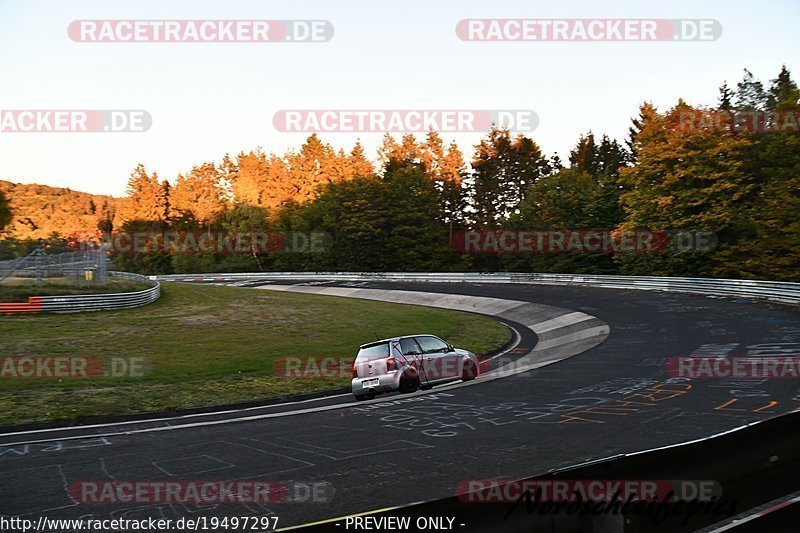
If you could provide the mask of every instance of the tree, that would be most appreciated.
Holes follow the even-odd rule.
[[[318,197],[306,204],[287,206],[281,216],[287,230],[324,232],[332,237],[333,247],[329,253],[309,254],[305,267],[344,270],[387,271],[391,270],[410,271],[427,271],[440,269],[450,253],[447,241],[447,229],[437,219],[439,208],[437,191],[420,166],[391,169],[380,179],[358,178],[325,186]]]
[[[719,92],[719,98],[717,101],[717,108],[721,111],[730,111],[733,107],[733,92],[728,86],[728,82],[726,81],[720,85]]]
[[[588,134],[580,136],[579,140],[575,148],[570,152],[569,159],[570,167],[590,173],[596,173],[598,169],[596,160],[597,152],[597,146],[594,139],[594,134],[590,131]]]
[[[619,179],[620,170],[627,165],[629,154],[621,144],[604,134],[598,145],[592,132],[580,136],[575,148],[569,153],[570,168],[562,169],[559,161],[556,166],[558,170],[537,180],[529,187],[517,213],[511,215],[505,226],[509,228],[524,230],[592,230],[611,231],[622,221],[624,214],[620,204],[622,189]],[[503,269],[548,272],[612,273],[616,270],[611,254],[575,253],[543,253],[539,254],[510,254],[501,256]]]
[[[290,153],[285,157],[288,167],[288,177],[292,192],[288,199],[303,203],[313,199],[320,187],[325,184],[338,182],[347,177],[347,173],[339,163],[342,158],[346,162],[345,154],[337,155],[330,145],[322,143],[316,134],[312,134],[301,147],[299,153]]]
[[[550,172],[553,173],[557,172],[563,168],[564,168],[561,158],[557,155],[559,154],[555,154],[548,160],[548,164]]]
[[[97,229],[104,234],[109,234],[113,231],[115,214],[113,209],[110,205],[108,201],[104,199],[98,216]]]
[[[163,206],[163,219],[168,221],[174,213],[174,209],[172,205],[171,198],[172,187],[168,180],[165,179],[161,181],[160,186],[158,199]]]
[[[777,77],[771,81],[764,103],[766,134],[754,135],[750,132],[740,132],[736,136],[742,143],[750,142],[750,149],[738,161],[742,173],[748,177],[747,188],[730,188],[735,203],[734,220],[727,230],[720,233],[720,247],[714,258],[712,275],[723,277],[797,280],[797,273],[800,269],[800,183],[800,140],[797,136],[797,120],[800,115],[800,93],[787,68],[783,66]],[[778,132],[769,129],[771,110],[778,110],[784,118],[794,116],[791,127],[783,130],[784,123],[776,124]],[[746,71],[746,84],[753,94],[762,95],[761,84]]]
[[[599,144],[596,143],[594,135],[590,132],[581,136],[576,146],[570,153],[570,168],[587,174],[594,181],[597,188],[598,198],[586,197],[596,202],[595,229],[611,229],[621,222],[624,215],[620,202],[623,186],[619,179],[621,170],[629,164],[631,156],[624,146],[604,134]]]
[[[362,177],[373,177],[375,174],[375,169],[373,165],[366,156],[364,148],[358,140],[348,156],[349,170],[349,178]]]
[[[717,109],[723,111],[730,111],[733,107],[732,100],[733,102],[734,95],[733,91],[729,88],[726,81],[719,88],[719,95]]]
[[[378,152],[385,176],[399,169],[422,169],[428,179],[434,184],[439,196],[440,212],[437,219],[449,226],[451,233],[453,225],[460,221],[464,203],[464,196],[462,188],[462,182],[466,173],[466,166],[462,153],[454,142],[446,147],[438,132],[430,131],[423,142],[419,142],[413,134],[404,134],[399,141],[387,133]]]
[[[218,171],[220,179],[220,186],[222,190],[222,199],[227,204],[231,204],[235,203],[235,200],[233,188],[233,183],[238,169],[232,158],[226,153],[218,166]]]
[[[473,172],[470,181],[472,207],[475,212],[475,222],[480,226],[487,227],[497,225],[516,209],[525,196],[528,187],[550,171],[548,161],[537,144],[532,140],[520,134],[512,138],[509,130],[493,127],[488,134],[477,146],[472,165]]]
[[[223,159],[222,166],[222,173],[226,176],[229,183],[234,204],[261,205],[261,189],[259,177],[259,162],[266,157],[260,147],[248,153],[240,152],[235,161],[226,155]]]
[[[414,167],[412,166],[423,164],[423,149],[417,141],[414,135],[410,133],[402,136],[399,142],[390,134],[386,132],[382,143],[378,150],[379,161],[384,173],[401,168]]]
[[[169,204],[168,192],[160,182],[156,173],[149,176],[143,164],[139,164],[132,173],[128,181],[127,190],[128,201],[125,216],[125,220],[160,221],[165,222]]]
[[[531,186],[525,199],[519,206],[519,212],[510,217],[511,227],[523,229],[550,229],[554,230],[569,229],[608,229],[608,221],[604,219],[608,208],[604,204],[605,198],[602,185],[592,174],[578,167],[562,170],[537,182]]]
[[[142,251],[134,249],[129,252],[122,251],[118,253],[112,253],[112,258],[116,269],[127,272],[134,272],[153,275],[162,274],[170,274],[174,272],[172,264],[172,256],[162,250],[158,251]],[[121,232],[130,235],[159,233],[165,231],[165,225],[164,221],[142,220],[127,220],[121,227]]]
[[[179,175],[171,196],[172,208],[178,213],[191,213],[198,222],[208,226],[224,211],[225,205],[220,174],[215,164],[209,162],[194,166],[188,175]]]
[[[744,69],[743,80],[737,83],[736,100],[736,108],[739,110],[763,110],[766,105],[766,94],[764,90],[762,82],[756,79],[752,73],[748,69]]]
[[[797,110],[800,105],[800,91],[796,83],[791,78],[791,74],[784,64],[777,77],[771,81],[770,89],[767,92],[767,106],[770,109],[785,110]]]
[[[335,152],[330,146],[321,142],[315,134],[310,136],[297,153],[290,152],[281,157],[274,154],[265,154],[261,148],[247,153],[241,152],[234,163],[230,158],[224,159],[219,170],[223,177],[222,182],[228,184],[229,196],[233,204],[245,204],[275,210],[292,202],[306,202],[313,199],[320,187],[326,184],[351,179],[358,176],[367,177],[374,177],[374,169],[371,162],[365,156],[363,146],[357,142],[349,154],[341,150]]]
[[[462,182],[466,172],[466,165],[464,161],[462,152],[454,142],[445,148],[443,141],[437,132],[432,131],[427,134],[426,141],[419,146],[421,165],[426,175],[433,183],[439,195],[440,211],[439,219],[450,227],[450,234],[454,224],[461,220],[461,212],[464,206],[464,198],[462,190]]]
[[[680,100],[677,105],[662,115],[649,113],[632,138],[638,162],[635,166],[623,169],[620,178],[626,189],[621,198],[626,214],[622,229],[646,228],[657,231],[704,231],[717,233],[723,243],[735,238],[736,228],[744,216],[742,206],[757,193],[757,179],[746,171],[745,164],[751,158],[753,142],[749,135],[696,128],[680,129],[680,116],[699,111]],[[698,252],[647,254],[620,254],[617,258],[624,273],[641,274],[711,276],[717,263],[713,253]]]
[[[564,169],[539,180],[530,187],[525,199],[521,202],[518,213],[511,215],[505,226],[512,229],[525,230],[573,231],[578,230],[613,230],[615,221],[609,220],[609,212],[613,212],[617,205],[608,206],[610,199],[601,181],[587,171],[577,167]],[[506,254],[502,256],[503,270],[543,272],[561,272],[602,274],[615,272],[616,268],[610,253],[600,254],[580,252],[576,253],[553,253],[546,251],[541,253],[523,254]]]
[[[720,277],[738,277],[776,280],[797,281],[800,270],[800,137],[794,132],[756,136],[751,156],[743,162],[743,171],[752,177],[752,191],[739,201],[736,219],[732,231],[722,236],[724,240],[716,257],[713,274]]]
[[[0,232],[11,222],[12,218],[12,214],[9,201],[3,193],[4,192],[0,191]]]
[[[260,149],[246,153],[240,153],[237,157],[236,163],[228,173],[231,177],[231,187],[233,198],[235,204],[243,204],[272,209],[277,208],[290,199],[295,191],[292,187],[288,174],[288,167],[284,159],[272,154],[268,156]]]
[[[659,117],[655,106],[649,102],[645,102],[640,106],[638,117],[631,120],[632,124],[628,131],[629,134],[627,142],[628,148],[630,152],[632,162],[636,162],[638,158],[638,147],[654,140],[653,136],[661,134],[661,127],[657,126]]]

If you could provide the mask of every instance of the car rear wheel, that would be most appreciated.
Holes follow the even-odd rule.
[[[403,394],[416,392],[420,387],[420,383],[419,379],[416,375],[410,374],[402,377],[400,381],[399,392]]]
[[[462,378],[461,376],[462,381],[469,381],[475,379],[477,375],[477,368],[474,362],[470,360],[464,362],[462,373]]]

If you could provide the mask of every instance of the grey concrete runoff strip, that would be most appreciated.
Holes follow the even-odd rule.
[[[357,288],[277,285],[264,285],[256,289],[293,292],[364,299],[465,311],[488,315],[501,320],[505,318],[525,325],[540,336],[537,346],[527,354],[517,357],[469,382],[460,382],[410,394],[403,397],[433,394],[447,390],[476,385],[525,372],[560,361],[584,352],[603,342],[609,334],[609,328],[605,323],[590,315],[558,307],[521,301],[484,297],[412,291]],[[49,438],[36,438],[38,433],[57,433],[61,431],[79,431],[80,427],[70,426],[46,430],[3,433],[0,437],[15,436],[15,442],[3,442],[0,447],[53,441],[104,437],[174,430],[274,418],[354,407],[352,400],[340,403],[269,413],[249,414],[254,408],[197,414],[200,416],[212,416],[229,413],[227,418],[189,422],[185,416],[158,418],[158,422],[179,422],[171,425],[125,430],[122,423],[96,424],[90,427],[94,429],[108,427],[109,431]],[[394,399],[376,398],[356,405],[380,403]],[[515,346],[494,357],[506,356]],[[276,406],[262,406],[266,410]],[[130,424],[142,423],[134,421]]]
[[[525,325],[538,335],[538,345],[529,353],[483,375],[476,382],[460,383],[435,389],[438,391],[481,383],[491,379],[506,377],[560,361],[584,352],[603,342],[611,332],[609,326],[598,318],[588,314],[558,307],[522,301],[475,296],[414,291],[305,285],[282,285],[270,284],[257,287],[257,289],[365,299],[394,303],[408,304],[480,313],[501,319],[505,318]]]

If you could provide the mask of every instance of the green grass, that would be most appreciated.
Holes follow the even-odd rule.
[[[123,279],[110,279],[107,285],[90,287],[66,278],[52,278],[44,279],[41,286],[37,286],[34,279],[28,278],[15,278],[4,281],[0,286],[0,302],[27,302],[30,296],[60,296],[67,295],[130,292],[145,290],[151,286],[145,283]]]
[[[273,361],[281,356],[354,357],[359,345],[375,338],[422,332],[435,334],[458,346],[482,354],[506,342],[510,333],[494,320],[468,313],[353,299],[243,288],[165,283],[158,302],[132,310],[61,315],[22,315],[0,316],[0,357],[46,355],[143,358],[146,370],[143,376],[61,380],[0,377],[0,425],[50,420],[74,419],[97,415],[125,414],[230,403],[329,389],[349,385],[349,378],[287,380],[273,375]]]

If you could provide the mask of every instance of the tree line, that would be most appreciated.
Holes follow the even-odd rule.
[[[800,91],[786,66],[766,85],[747,71],[733,89],[724,83],[713,106],[692,106],[682,99],[664,112],[645,101],[622,142],[589,131],[580,136],[566,161],[545,154],[533,138],[493,127],[476,147],[469,164],[455,143],[446,143],[439,134],[384,136],[375,165],[358,142],[349,152],[332,148],[314,134],[297,150],[279,156],[259,149],[197,165],[171,182],[139,165],[132,172],[124,200],[108,199],[89,207],[95,227],[83,228],[88,232],[200,231],[217,232],[275,231],[287,234],[321,232],[331,237],[331,246],[324,251],[303,253],[201,254],[134,253],[114,255],[117,268],[146,273],[279,270],[448,271],[518,271],[731,277],[796,280],[800,271]],[[715,249],[672,253],[464,253],[453,246],[453,233],[463,228],[498,229],[705,231],[716,235]],[[4,220],[8,202],[0,198],[0,226]],[[54,247],[63,234],[51,236]]]

